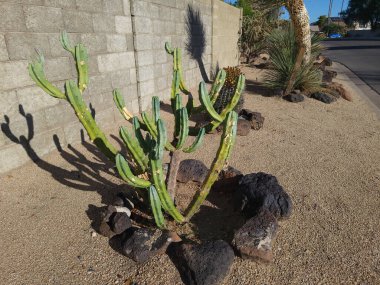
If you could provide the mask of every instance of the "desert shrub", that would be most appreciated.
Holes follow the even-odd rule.
[[[266,72],[265,77],[264,85],[272,89],[280,89],[285,90],[289,81],[296,62],[298,48],[296,42],[294,30],[291,26],[289,26],[274,31],[267,37],[268,45],[267,49],[270,56],[270,61],[269,70]],[[311,40],[312,44],[310,62],[302,62],[301,66],[296,74],[294,83],[291,89],[299,89],[306,92],[310,92],[314,90],[318,90],[321,84],[322,79],[322,75],[319,69],[314,66],[314,61],[323,49],[320,43],[322,39],[321,35],[314,34]]]
[[[333,34],[340,34],[344,35],[346,32],[346,28],[344,26],[334,23],[330,23],[332,24],[328,24],[322,27],[322,31],[326,34],[328,35]]]

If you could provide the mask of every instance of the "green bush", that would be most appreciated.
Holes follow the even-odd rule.
[[[268,43],[267,49],[270,56],[270,61],[269,70],[266,72],[265,77],[264,85],[272,89],[280,89],[285,90],[289,81],[296,62],[298,48],[296,42],[294,30],[290,25],[282,29],[278,29],[272,32],[267,39]],[[297,89],[301,90],[307,93],[319,89],[321,85],[322,77],[320,70],[314,66],[314,61],[322,50],[321,42],[322,38],[320,35],[314,34],[311,39],[312,43],[310,62],[302,63],[295,77],[294,85],[292,86],[292,90]]]

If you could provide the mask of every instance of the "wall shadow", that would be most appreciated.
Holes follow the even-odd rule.
[[[114,164],[107,159],[96,147],[84,139],[84,132],[81,130],[81,144],[90,155],[85,155],[75,147],[69,144],[66,151],[62,146],[59,137],[54,134],[52,138],[57,149],[61,157],[72,166],[75,170],[67,170],[50,163],[39,156],[33,148],[31,143],[34,137],[34,127],[33,116],[29,113],[25,113],[23,106],[19,104],[19,112],[25,119],[27,127],[27,134],[16,137],[11,128],[11,122],[8,116],[4,114],[4,122],[0,124],[2,132],[13,142],[22,146],[32,161],[40,168],[50,173],[53,179],[73,189],[84,191],[95,191],[102,197],[102,203],[107,204],[111,203],[117,193],[125,189],[125,185],[120,185],[111,181],[103,176],[108,175],[116,176]],[[85,156],[92,157],[89,159]]]
[[[199,10],[194,8],[190,5],[188,5],[187,10],[185,21],[187,38],[185,47],[187,52],[193,60],[197,61],[201,74],[203,81],[209,83],[210,81],[205,68],[203,61],[203,57],[206,47],[206,34],[204,25]]]

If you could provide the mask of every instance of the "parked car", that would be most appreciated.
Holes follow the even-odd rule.
[[[338,38],[342,38],[342,35],[338,33],[333,33],[335,34],[331,34],[330,33],[329,38],[335,39]]]

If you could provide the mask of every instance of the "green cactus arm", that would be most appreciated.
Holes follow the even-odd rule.
[[[119,153],[116,156],[116,165],[118,172],[122,179],[128,183],[131,186],[138,188],[147,188],[151,186],[151,183],[148,181],[140,178],[134,175],[131,170],[127,162],[123,156]]]
[[[205,136],[205,128],[201,128],[199,131],[197,136],[192,145],[183,149],[183,152],[188,153],[194,152],[194,151],[198,149],[198,147],[202,144],[204,136]]]
[[[113,90],[113,99],[117,108],[122,116],[128,121],[130,121],[132,117],[133,119],[133,115],[126,107],[125,102],[123,97],[118,89],[114,89],[116,90]]]
[[[157,96],[153,96],[152,99],[153,118],[154,122],[157,122],[160,117],[160,102],[158,97]]]
[[[156,224],[158,228],[162,229],[166,227],[165,222],[165,221],[161,208],[161,202],[158,195],[156,188],[152,185],[149,188],[149,198],[151,207],[155,221]]]
[[[172,110],[173,109],[174,111],[174,106],[173,104],[175,100],[176,95],[179,94],[179,90],[180,76],[178,71],[174,70],[173,72],[173,76],[171,90]]]
[[[182,214],[176,208],[173,201],[167,191],[167,190],[163,173],[162,161],[160,160],[149,159],[150,164],[151,176],[153,180],[154,186],[156,187],[158,195],[161,201],[163,209],[174,218],[175,221],[179,222],[183,222],[184,218]]]
[[[221,69],[217,74],[209,94],[210,100],[212,104],[216,104],[215,103],[218,97],[219,93],[223,86],[226,78],[226,74],[225,70]]]
[[[29,74],[32,80],[45,92],[51,96],[59,99],[63,99],[67,100],[67,99],[64,93],[60,91],[57,87],[50,83],[47,79],[44,72],[44,59],[43,55],[39,53],[37,59],[35,60],[31,63],[29,63],[28,68]]]
[[[110,160],[114,161],[116,156],[117,152],[116,148],[112,145],[98,126],[95,121],[87,107],[84,101],[79,89],[77,85],[74,81],[70,80],[65,82],[65,86],[67,99],[72,106],[78,118],[86,130],[90,138],[94,143]]]
[[[167,53],[172,55],[174,51],[171,46],[169,42],[165,42],[165,49]]]
[[[222,135],[221,140],[217,154],[212,164],[207,176],[202,185],[201,190],[197,194],[186,212],[186,220],[189,221],[193,215],[197,212],[209,193],[210,190],[215,181],[218,179],[219,174],[224,167],[225,163],[229,156],[236,137],[237,123],[238,116],[236,112],[232,111],[228,115],[225,121],[224,126],[224,130]]]
[[[75,46],[75,60],[78,73],[78,85],[81,92],[82,94],[86,88],[87,88],[89,79],[88,76],[88,56],[86,48],[81,44],[79,44]]]
[[[219,122],[223,122],[223,117],[217,113],[212,104],[206,90],[206,87],[204,82],[200,82],[199,87],[199,95],[200,101],[202,105],[206,110],[211,117],[215,120]]]
[[[188,121],[189,121],[188,117],[187,110],[186,108],[182,108],[179,110],[179,133],[178,142],[176,146],[177,149],[181,149],[185,142],[188,136],[189,130]]]
[[[132,155],[135,161],[143,173],[144,172],[145,172],[148,166],[148,159],[145,154],[143,148],[139,145],[139,141],[131,136],[125,127],[121,127],[119,132],[121,137],[129,151]]]
[[[75,49],[71,44],[70,42],[66,31],[63,31],[60,36],[60,41],[63,48],[68,51],[74,56],[75,56]]]
[[[245,79],[244,75],[240,75],[236,86],[234,94],[227,106],[226,106],[219,115],[223,118],[225,118],[228,113],[233,110],[238,103],[245,85]],[[209,132],[215,130],[220,124],[221,123],[216,120],[214,120],[210,122],[210,124],[205,129]]]

